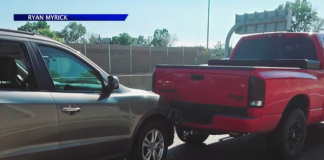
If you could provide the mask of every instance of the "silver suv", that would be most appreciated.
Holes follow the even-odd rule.
[[[77,51],[63,44],[46,37],[32,33],[12,30],[0,29],[0,159],[11,160],[67,160],[125,158],[140,160],[147,159],[162,160],[166,157],[168,146],[173,143],[173,121],[168,119],[169,109],[168,103],[160,96],[150,92],[128,88],[118,83],[118,78],[109,75],[99,67]]]

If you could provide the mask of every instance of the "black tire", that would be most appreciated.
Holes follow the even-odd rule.
[[[149,138],[149,140],[151,136],[150,135],[152,130],[156,130],[160,132],[164,142],[163,148],[163,152],[161,155],[161,159],[159,160],[165,160],[166,158],[167,153],[168,149],[168,145],[169,141],[167,132],[163,124],[159,122],[155,121],[152,121],[145,124],[144,125],[139,132],[135,140],[135,142],[133,146],[133,150],[131,155],[132,156],[127,159],[130,160],[144,160],[144,158],[143,154],[145,154],[149,151],[147,149],[143,148],[144,142],[145,137],[150,136]],[[158,138],[156,139],[159,139],[159,135]],[[153,159],[153,157],[150,158]]]
[[[184,137],[184,129],[181,127],[176,127],[176,131],[177,135],[181,141],[185,142],[186,144],[193,145],[199,145],[203,143],[209,136],[208,134],[201,134],[193,135],[189,135],[186,137]]]
[[[266,135],[266,139],[267,147],[276,157],[277,158],[287,160],[292,160],[296,158],[298,154],[302,149],[305,141],[307,128],[306,125],[306,120],[305,115],[302,110],[298,109],[291,111],[284,115],[283,116],[277,127],[273,132]]]
[[[312,129],[313,128],[318,128],[324,126],[324,124],[320,122],[316,123],[315,123],[308,126],[308,128]]]

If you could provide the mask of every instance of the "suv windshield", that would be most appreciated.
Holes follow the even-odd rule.
[[[311,38],[301,37],[265,37],[267,38],[251,39],[247,39],[242,41],[238,47],[237,51],[234,54],[233,59],[261,59],[265,60],[282,59],[300,59],[317,60],[317,56],[316,52],[315,47]]]

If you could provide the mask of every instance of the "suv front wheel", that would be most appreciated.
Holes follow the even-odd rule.
[[[167,155],[168,147],[169,140],[168,139],[167,132],[163,124],[159,122],[155,121],[151,122],[148,122],[140,131],[139,135],[135,141],[136,141],[134,146],[132,155],[130,159],[133,160],[165,160]]]

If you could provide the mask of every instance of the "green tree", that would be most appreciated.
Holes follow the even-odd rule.
[[[82,42],[83,40],[87,43],[92,44],[101,44],[103,40],[100,36],[100,35],[92,33],[88,33],[86,37],[81,38]]]
[[[119,36],[113,36],[111,41],[110,44],[120,44],[119,41]]]
[[[319,17],[318,20],[314,21],[312,24],[312,30],[313,32],[317,32],[324,31],[324,18]]]
[[[35,32],[39,29],[48,29],[50,28],[50,24],[49,26],[46,21],[39,21],[37,22],[32,22],[34,23],[27,22],[25,25],[18,27],[18,30],[30,32]]]
[[[79,39],[79,43],[89,43],[89,39],[93,33],[87,32],[84,36]]]
[[[316,21],[318,21],[318,15],[317,11],[313,8],[311,3],[309,1],[305,0],[296,0],[293,2],[288,2],[288,1],[284,4],[279,5],[277,9],[281,9],[279,10],[286,9],[292,9],[293,13],[292,14],[292,21],[291,30],[289,31],[296,32],[308,32],[312,30],[312,24]]]
[[[168,45],[169,47],[173,47],[178,40],[178,38],[176,34],[172,34],[174,35],[169,35],[169,38],[168,43],[169,41]]]
[[[28,22],[24,25],[19,27],[18,26],[18,30],[32,32],[34,31],[34,25],[32,23]]]
[[[56,34],[66,42],[69,43],[75,43],[79,42],[82,37],[86,34],[86,28],[81,24],[76,23],[78,22],[72,22],[65,26],[64,29],[60,32]]]
[[[34,22],[34,28],[35,30],[42,29],[49,29],[50,28],[50,24],[49,26],[46,21],[37,21],[39,22]]]
[[[99,36],[97,38],[97,42],[95,43],[100,44],[104,41],[103,40],[100,35],[99,33]]]
[[[164,29],[156,29],[154,32],[153,39],[151,43],[154,47],[167,47],[169,43],[170,39],[170,35],[167,29],[163,28]]]
[[[60,42],[62,42],[62,39],[58,37],[57,36],[55,31],[52,31],[48,28],[42,28],[44,29],[40,29],[36,30],[36,33],[41,34],[45,36],[49,37]]]
[[[143,35],[140,35],[137,39],[137,43],[141,45],[144,45],[145,39]]]
[[[83,43],[82,44],[86,43],[87,44],[88,43],[88,39],[84,38],[86,37],[81,37],[83,38],[80,38],[79,43]]]
[[[153,38],[151,37],[153,36],[150,36],[145,39],[144,40],[144,46],[152,46],[151,43]]]
[[[132,45],[133,44],[133,40],[131,36],[127,33],[121,33],[119,36],[119,44],[122,45]]]
[[[62,40],[63,38],[62,39],[63,36],[61,31],[60,31],[54,31],[57,37],[61,38]]]
[[[151,36],[150,36],[146,38],[142,35],[140,35],[137,39],[137,43],[140,45],[147,46],[151,46],[152,38]]]
[[[224,44],[220,41],[218,41],[216,45],[215,44],[214,48],[211,49],[211,53],[216,55],[217,56],[224,56],[225,51]]]
[[[88,43],[91,44],[96,44],[97,38],[98,37],[94,34],[91,34],[91,35],[88,40]]]
[[[134,42],[132,37],[127,33],[123,33],[119,34],[119,36],[113,36],[112,39],[111,44],[127,45],[132,45],[133,43]]]
[[[53,70],[49,70],[50,74],[52,78],[60,78],[61,77],[60,74]]]

